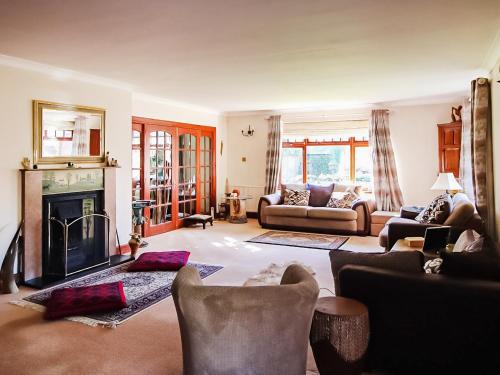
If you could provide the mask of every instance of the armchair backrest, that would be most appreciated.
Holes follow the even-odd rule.
[[[308,339],[312,317],[319,290],[317,283],[309,273],[298,265],[291,265],[286,270],[279,286],[238,287],[224,286],[204,286],[196,269],[188,266],[180,270],[173,284],[172,291],[179,321],[182,341],[184,375],[216,374],[298,374],[303,375],[306,370]]]

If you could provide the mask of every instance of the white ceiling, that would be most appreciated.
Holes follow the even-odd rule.
[[[496,48],[500,26],[500,4],[498,0],[423,0],[417,1],[395,0],[177,0],[42,0],[13,1],[0,0],[0,53],[103,77],[130,84],[134,91],[222,111],[265,110],[269,109],[345,107],[457,93],[467,89],[472,78],[487,72],[498,57]]]

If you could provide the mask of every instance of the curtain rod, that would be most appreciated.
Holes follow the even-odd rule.
[[[316,121],[283,121],[284,124],[289,124],[308,123],[312,124],[317,123],[336,122],[359,122],[364,121],[362,122],[367,122],[370,120],[368,119],[359,119],[355,120],[351,119],[352,120],[326,120],[320,121],[322,120]]]
[[[354,116],[366,116],[366,113],[348,113],[344,114],[340,113],[341,114],[332,114],[332,117],[341,116],[347,116],[345,117]],[[340,120],[325,120],[323,121],[310,121],[313,122],[326,122],[333,121],[331,122],[338,121],[342,121]],[[394,110],[387,109],[380,109],[390,113],[394,112],[392,111]],[[343,120],[346,121],[359,121],[366,120],[364,119],[360,120],[354,120],[350,119],[352,120]],[[270,117],[265,118],[265,120],[270,120],[272,116],[268,116]],[[307,121],[295,121],[298,122],[309,122]],[[286,114],[282,114],[279,116],[286,116]],[[289,121],[285,121],[286,123],[290,123]],[[367,120],[369,120],[369,118],[365,119]],[[368,111],[371,113],[371,110]]]

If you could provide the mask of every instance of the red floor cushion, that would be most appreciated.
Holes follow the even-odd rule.
[[[63,288],[54,290],[47,302],[44,318],[49,320],[84,314],[117,310],[127,307],[122,281],[117,282],[72,288]]]
[[[128,270],[129,272],[142,271],[176,271],[187,264],[190,253],[189,251],[163,251],[161,252],[148,252],[143,254],[129,266]]]

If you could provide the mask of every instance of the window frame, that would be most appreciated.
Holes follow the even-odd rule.
[[[294,142],[282,141],[282,148],[302,148],[302,162],[303,166],[302,171],[303,179],[302,177],[303,183],[307,183],[307,146],[349,146],[350,154],[350,179],[353,184],[355,182],[356,164],[356,147],[369,147],[369,142],[366,140],[356,140],[355,137],[349,137],[348,140],[330,141],[311,141],[306,138],[302,141]],[[280,172],[280,180],[283,184],[282,177]]]

